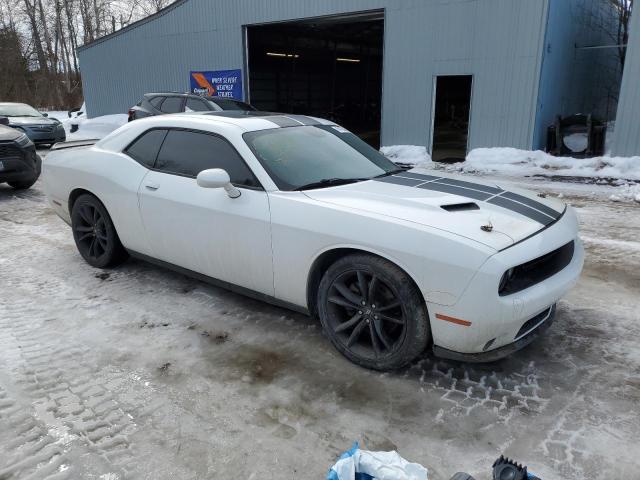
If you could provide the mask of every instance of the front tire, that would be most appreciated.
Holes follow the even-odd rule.
[[[84,194],[77,199],[73,205],[71,214],[72,228],[74,239],[79,252],[88,264],[97,268],[104,268],[116,266],[126,260],[127,253],[120,241],[112,221],[105,207],[94,195]]]
[[[430,329],[428,317],[421,293],[408,275],[395,265],[382,258],[367,254],[354,254],[339,259],[327,269],[320,283],[317,298],[319,316],[325,333],[337,350],[354,363],[367,368],[384,371],[400,368],[413,360],[424,351],[430,339]]]

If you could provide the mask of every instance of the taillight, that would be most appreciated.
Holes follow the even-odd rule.
[[[131,109],[129,109],[128,112],[128,121],[131,121],[135,119],[135,110]]]

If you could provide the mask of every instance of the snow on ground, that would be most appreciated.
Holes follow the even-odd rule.
[[[526,349],[491,365],[472,365],[440,360],[428,354],[400,372],[381,374],[355,367],[335,352],[312,319],[198,282],[133,259],[113,270],[92,270],[77,253],[69,229],[45,203],[40,182],[24,193],[0,186],[0,479],[144,478],[167,479],[240,478],[244,479],[323,478],[335,459],[357,439],[368,450],[397,450],[406,459],[428,466],[431,480],[447,480],[455,471],[466,470],[479,480],[489,478],[491,462],[502,453],[526,463],[545,480],[635,479],[640,468],[640,343],[640,219],[636,204],[611,202],[601,192],[615,187],[558,182],[545,178],[506,178],[486,175],[491,179],[563,197],[578,210],[587,253],[584,273],[576,287],[560,302],[556,321],[546,334]]]
[[[380,148],[381,152],[395,163],[402,165],[414,166],[419,165],[428,168],[434,166],[434,165],[429,154],[425,146],[405,145],[397,145],[393,146],[384,146]]]
[[[49,117],[58,119],[63,125],[67,134],[67,141],[93,139],[100,139],[121,126],[127,123],[128,118],[126,114],[114,114],[90,118],[86,118],[86,113],[78,117],[73,116],[69,119],[68,112],[64,111],[47,111]],[[78,125],[78,130],[71,134],[71,128],[73,124]]]
[[[608,192],[609,199],[613,201],[631,201],[640,202],[640,157],[601,157],[587,158],[555,157],[541,151],[527,151],[510,148],[479,148],[471,151],[464,162],[453,164],[440,164],[432,162],[425,147],[406,145],[381,147],[381,152],[400,165],[411,165],[427,169],[432,169],[465,174],[486,175],[492,174],[507,178],[544,177],[560,180],[574,180],[581,184],[613,185],[614,189],[600,189]]]

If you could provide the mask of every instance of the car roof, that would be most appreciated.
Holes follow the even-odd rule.
[[[232,111],[210,112],[193,112],[172,114],[184,118],[189,117],[201,120],[205,119],[222,123],[235,125],[247,131],[252,131],[290,127],[320,125],[336,125],[335,123],[324,119],[302,115],[259,111]]]
[[[0,106],[11,105],[19,105],[32,106],[30,105],[25,103],[19,102],[0,102]]]

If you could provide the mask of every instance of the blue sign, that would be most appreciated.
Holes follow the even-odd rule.
[[[191,92],[200,95],[231,98],[239,100],[243,100],[242,80],[242,69],[234,70],[206,71],[191,71],[190,78],[191,88]]]

